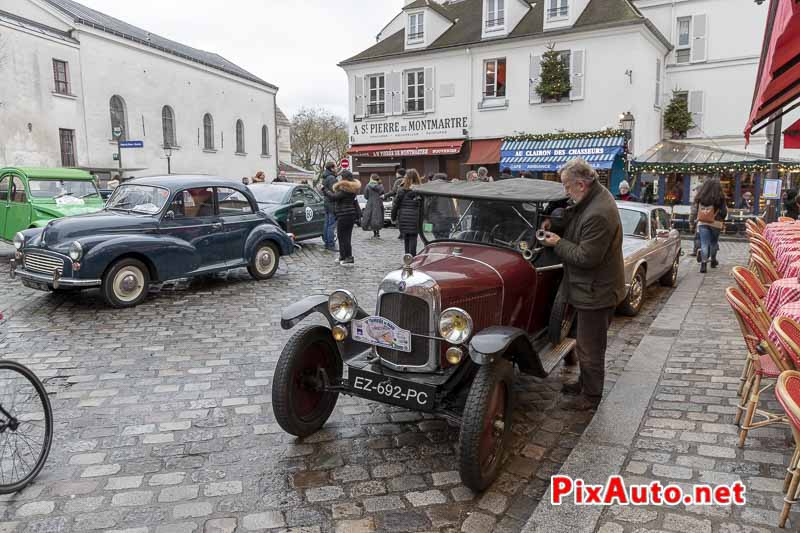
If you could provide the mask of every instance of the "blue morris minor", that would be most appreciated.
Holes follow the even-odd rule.
[[[15,257],[12,261],[11,275],[20,279],[28,287],[49,291],[65,291],[99,287],[108,305],[121,308],[134,306],[145,300],[150,283],[214,273],[245,266],[254,279],[270,279],[278,268],[280,257],[291,254],[295,246],[292,237],[283,231],[271,217],[259,211],[256,200],[245,186],[225,179],[195,176],[165,176],[130,180],[116,189],[103,210],[96,213],[51,221],[45,227],[21,231],[14,236]]]

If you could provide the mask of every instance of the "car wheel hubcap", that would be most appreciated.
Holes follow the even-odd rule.
[[[275,259],[273,251],[268,246],[259,250],[255,261],[257,270],[262,274],[266,274],[270,273],[273,268],[275,263]]]
[[[635,277],[633,284],[631,288],[631,304],[633,308],[638,308],[641,302],[642,298],[643,287],[643,283],[641,279],[641,275],[640,274]]]
[[[129,302],[134,300],[139,297],[143,290],[145,282],[144,275],[138,268],[132,267],[125,267],[116,274],[113,281],[113,289],[116,297],[125,302]]]
[[[674,285],[677,280],[679,267],[679,262],[677,258],[673,264],[672,281]]]
[[[323,369],[330,378],[334,378],[334,371],[333,356],[328,347],[324,343],[318,342],[307,348],[304,353],[300,355],[292,376],[292,401],[297,417],[304,421],[312,421],[319,415],[326,393],[319,378],[320,369]]]

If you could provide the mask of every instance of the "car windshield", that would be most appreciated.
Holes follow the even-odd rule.
[[[517,249],[532,245],[535,237],[539,206],[534,203],[514,202],[491,200],[481,200],[459,199],[441,196],[425,196],[422,203],[423,213],[423,233],[426,241],[441,240],[450,240],[479,243],[497,244]],[[523,241],[526,245],[520,246]]]
[[[30,179],[29,184],[31,194],[34,199],[50,199],[55,200],[58,204],[81,203],[80,200],[91,198],[96,199],[100,198],[99,193],[93,181],[89,180],[83,181]]]
[[[285,186],[268,184],[260,184],[258,185],[253,185],[249,187],[256,199],[258,203],[277,204],[283,204],[291,188]]]
[[[646,238],[648,230],[648,218],[646,213],[629,209],[619,209],[620,217],[623,229],[623,234],[627,236],[634,236]]]
[[[147,214],[155,214],[161,211],[169,197],[169,191],[163,188],[150,186],[130,184],[131,185],[122,185],[116,189],[107,204],[106,208],[112,210],[119,210]]]

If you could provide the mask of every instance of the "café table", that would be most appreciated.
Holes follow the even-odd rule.
[[[784,252],[780,260],[776,258],[777,263],[775,266],[777,271],[785,278],[791,277],[788,273],[788,267],[790,264],[800,260],[800,250],[792,251]]]
[[[780,308],[775,318],[782,317],[786,317],[800,323],[800,301],[786,304]],[[768,334],[769,339],[779,352],[789,357],[789,359],[794,361],[796,366],[800,361],[798,361],[800,354],[786,353],[781,344],[776,330],[775,329],[775,323],[774,321],[770,328]]]
[[[796,302],[800,302],[800,281],[797,277],[780,279],[772,283],[765,299],[765,307],[769,315],[774,318],[782,308],[788,304]]]

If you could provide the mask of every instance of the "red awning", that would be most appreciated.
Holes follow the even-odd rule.
[[[488,140],[478,140],[470,142],[470,154],[468,160],[464,163],[467,165],[483,165],[496,164],[500,162],[500,151],[503,139],[490,139]]]
[[[427,141],[403,143],[364,145],[352,146],[348,152],[349,155],[368,158],[397,157],[431,156],[438,155],[451,155],[460,153],[464,144],[464,140],[447,140],[445,141]]]
[[[762,47],[762,53],[758,71],[752,109],[745,131],[745,136],[748,141],[751,134],[760,131],[774,118],[791,110],[790,106],[800,97],[800,5],[794,0],[771,0],[770,9]]]
[[[800,148],[800,120],[798,120],[788,128],[784,132],[784,147],[788,149],[796,149]]]

